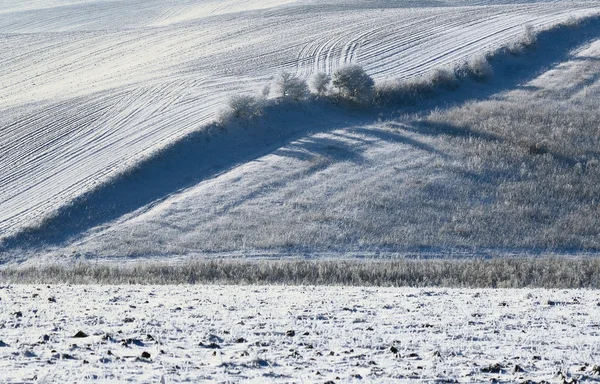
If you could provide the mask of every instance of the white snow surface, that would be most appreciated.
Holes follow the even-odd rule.
[[[205,164],[232,161],[227,156],[243,156],[256,148],[264,150],[262,155],[147,205],[88,231],[80,238],[63,247],[50,248],[45,255],[52,261],[61,261],[73,256],[85,256],[93,260],[99,257],[109,260],[152,257],[257,255],[268,256],[308,252],[315,249],[321,254],[349,256],[380,255],[387,251],[386,245],[427,243],[429,237],[452,243],[452,238],[444,239],[439,233],[453,233],[453,220],[446,217],[448,203],[456,206],[468,196],[476,196],[481,185],[459,172],[462,149],[445,136],[433,135],[401,119],[372,123],[360,113],[322,109],[316,104],[308,111],[291,103],[288,108],[280,105],[275,116],[268,117],[265,125],[259,123],[212,135],[209,142],[203,136],[192,147],[198,156],[178,155],[173,164],[163,163],[173,172],[198,158]],[[600,91],[597,75],[600,41],[595,41],[573,53],[567,61],[518,88],[496,97],[521,103],[536,98],[566,97],[582,103]],[[151,171],[132,175],[135,180],[156,176],[157,166],[150,166]],[[199,163],[185,172],[204,176],[203,166]],[[278,137],[280,127],[286,127],[288,142]],[[445,250],[433,250],[430,254],[443,255]],[[126,182],[121,190],[132,188]],[[344,245],[342,250],[332,247]],[[181,152],[173,149],[171,155]]]
[[[0,240],[36,225],[78,197],[133,166],[153,152],[212,121],[228,94],[243,92],[257,92],[277,70],[286,69],[305,77],[317,70],[330,72],[344,63],[357,62],[377,79],[416,77],[431,70],[498,47],[520,35],[525,23],[541,29],[573,17],[597,13],[600,3],[593,1],[570,2],[558,1],[369,1],[223,1],[179,0],[175,1],[10,0],[0,3],[0,155]],[[254,158],[265,150],[257,149],[236,161]]]
[[[504,382],[546,381],[552,383],[563,383],[573,379],[597,381],[600,375],[598,346],[600,342],[600,295],[599,291],[573,290],[440,289],[280,286],[16,286],[1,286],[0,293],[0,383],[27,382],[225,382],[288,383],[329,382],[488,382],[495,379]],[[82,331],[87,337],[75,338]]]

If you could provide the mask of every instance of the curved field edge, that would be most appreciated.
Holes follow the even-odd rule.
[[[181,284],[305,285],[376,286],[500,288],[590,288],[596,289],[600,287],[600,257],[571,257],[549,256],[544,257],[506,257],[463,259],[415,259],[379,260],[375,259],[357,260],[311,260],[297,259],[275,260],[212,259],[192,260],[181,262],[163,262],[149,261],[117,264],[84,262],[73,264],[58,264],[0,267],[0,282],[7,284],[146,284],[152,285]]]
[[[320,122],[317,131],[330,131],[343,126],[349,115],[358,123],[373,121],[384,115],[415,111],[424,113],[440,105],[457,104],[474,97],[483,98],[504,90],[509,90],[548,67],[567,58],[570,51],[582,43],[600,35],[600,18],[594,16],[572,25],[561,25],[538,33],[536,47],[518,54],[506,47],[486,55],[495,72],[502,73],[508,68],[519,68],[518,74],[498,75],[481,84],[465,76],[456,91],[432,87],[429,79],[396,83],[388,100],[382,105],[367,105],[353,111],[354,106],[341,103],[334,97],[315,99],[292,103],[269,99],[263,108],[264,115],[251,122],[232,121],[225,126],[208,125],[164,149],[59,210],[38,227],[30,228],[3,240],[0,250],[34,249],[49,245],[60,245],[99,225],[104,225],[143,206],[147,208],[175,193],[228,170],[239,164],[259,157],[304,134],[315,131],[315,121]],[[291,114],[297,122],[285,131],[278,128]]]

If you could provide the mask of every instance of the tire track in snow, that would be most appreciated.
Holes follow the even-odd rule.
[[[399,23],[395,15],[378,18],[373,21],[351,23],[350,25],[333,25],[334,33],[314,35],[304,44],[297,57],[297,73],[305,77],[316,71],[332,72],[335,68],[346,63],[361,62],[375,78],[406,77],[422,75],[437,67],[456,64],[467,57],[498,48],[523,33],[524,25],[531,24],[538,28],[543,28],[565,20],[566,8],[552,9],[540,7],[539,5],[527,5],[515,7],[471,7],[452,9],[420,11],[410,10],[414,14],[407,23]],[[593,12],[594,8],[579,10],[580,13]]]

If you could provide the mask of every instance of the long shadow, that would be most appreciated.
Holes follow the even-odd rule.
[[[455,137],[470,137],[478,139],[500,143],[506,142],[506,139],[501,136],[490,133],[472,130],[468,128],[455,126],[451,124],[438,122],[426,121],[415,122],[411,125],[401,124],[403,129],[416,132],[416,133],[435,136],[444,135]],[[533,142],[528,144],[525,148],[528,149],[531,155],[542,155],[547,154],[551,156],[559,162],[568,167],[574,167],[579,161],[576,159],[569,157],[545,147],[539,147]]]
[[[283,106],[274,104],[264,110],[266,117],[262,120],[231,124],[223,130],[214,124],[201,131],[190,134],[124,173],[77,199],[69,205],[64,207],[38,227],[25,230],[7,239],[0,246],[0,254],[14,250],[35,250],[47,246],[61,246],[92,228],[106,224],[141,208],[149,208],[173,194],[216,176],[238,165],[273,152],[284,145],[311,132],[327,131],[348,126],[348,111],[325,100],[315,100],[312,106],[320,112],[315,115],[306,112],[306,106],[300,103],[290,103]],[[371,121],[371,116],[355,112],[352,118],[352,124],[365,124]],[[350,156],[350,152],[338,146],[338,157]],[[286,110],[283,114],[279,112],[279,108]],[[288,125],[290,120],[294,121],[293,126]]]
[[[310,137],[302,139],[292,145],[277,149],[274,154],[284,157],[292,158],[303,161],[313,161],[319,156],[326,159],[330,162],[348,161],[354,163],[359,164],[365,161],[361,153],[357,148],[341,138],[337,140],[333,138],[319,137]]]
[[[37,228],[25,230],[5,240],[0,246],[0,254],[14,250],[34,250],[46,246],[59,246],[95,227],[104,225],[134,211],[160,201],[181,190],[213,177],[237,165],[275,151],[291,141],[309,133],[330,131],[335,129],[375,122],[387,113],[392,116],[398,113],[425,113],[441,106],[457,105],[471,99],[484,99],[500,92],[512,89],[532,79],[553,66],[570,58],[570,51],[589,41],[600,37],[600,17],[593,17],[574,27],[558,27],[539,34],[536,48],[516,57],[507,51],[497,52],[491,60],[496,75],[488,83],[464,82],[458,90],[443,92],[429,99],[405,105],[389,105],[384,108],[372,108],[350,115],[348,109],[329,100],[313,100],[304,104],[272,105],[265,112],[265,116],[246,127],[233,125],[226,132],[206,133],[214,126],[189,135],[152,157],[140,163],[136,168],[116,177],[63,208]],[[465,135],[473,133],[446,126],[442,127],[420,127],[419,129]],[[433,150],[409,139],[397,136],[393,138],[429,151]]]
[[[324,168],[330,164],[341,162],[350,162],[356,164],[362,164],[368,161],[362,153],[369,148],[369,144],[374,139],[403,144],[428,153],[432,153],[447,158],[447,154],[434,147],[414,139],[404,134],[378,129],[362,127],[344,128],[344,131],[332,132],[326,137],[318,137],[312,136],[303,138],[291,144],[276,150],[272,154],[306,162],[313,162],[318,169]],[[309,167],[310,171],[314,171],[313,167]]]
[[[413,147],[422,151],[432,153],[440,156],[444,158],[448,156],[443,152],[432,146],[396,132],[392,132],[388,131],[371,129],[363,127],[349,128],[348,131],[351,132],[358,133],[370,136],[375,137],[381,140],[403,144]]]

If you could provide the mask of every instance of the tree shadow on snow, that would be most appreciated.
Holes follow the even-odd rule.
[[[366,124],[372,120],[371,116],[362,112],[353,112],[351,117],[346,109],[337,107],[326,100],[315,100],[311,106],[310,114],[302,103],[284,103],[267,107],[264,112],[265,116],[258,120],[243,122],[234,122],[221,129],[215,124],[188,135],[140,163],[134,168],[114,178],[60,209],[55,215],[47,219],[38,227],[24,230],[0,244],[0,254],[11,251],[31,251],[48,246],[61,246],[77,238],[90,229],[107,224],[125,215],[141,209],[147,210],[174,194],[208,179],[213,178],[239,165],[274,152],[290,142],[313,132],[329,131],[355,124]],[[362,161],[359,155],[338,143],[330,142],[331,156],[336,159],[348,158],[354,161]]]

